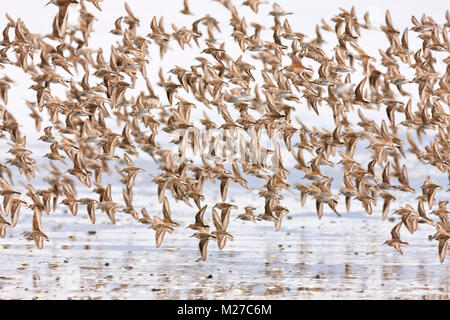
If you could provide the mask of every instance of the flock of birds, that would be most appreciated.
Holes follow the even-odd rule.
[[[138,35],[139,19],[125,3],[126,15],[119,17],[110,32],[121,39],[116,45],[112,45],[108,62],[101,48],[90,48],[89,43],[95,17],[88,9],[88,2],[101,11],[100,0],[50,0],[58,9],[49,35],[32,33],[20,18],[15,20],[9,16],[0,45],[0,64],[16,66],[31,77],[37,100],[26,102],[39,133],[43,119],[50,121],[39,140],[49,144],[48,158],[51,168],[44,180],[50,187],[37,190],[30,184],[22,183],[26,191],[13,187],[17,172],[28,180],[35,177],[36,163],[14,116],[6,107],[12,79],[4,75],[0,82],[0,133],[0,137],[8,142],[11,157],[0,163],[0,182],[3,204],[0,208],[0,235],[4,238],[8,228],[17,226],[21,206],[33,211],[32,230],[25,235],[41,249],[49,237],[43,232],[42,219],[63,204],[76,216],[79,206],[85,206],[93,224],[98,211],[105,212],[113,224],[118,212],[126,213],[155,230],[156,247],[160,246],[165,235],[180,226],[171,216],[168,194],[190,207],[192,202],[198,207],[194,222],[188,226],[198,239],[201,258],[206,260],[208,243],[215,240],[220,251],[233,236],[228,230],[231,212],[240,208],[227,201],[228,184],[234,182],[249,190],[245,176],[254,176],[266,182],[258,194],[265,199],[264,212],[255,216],[256,207],[247,207],[235,218],[253,222],[264,220],[273,222],[276,232],[289,209],[281,204],[283,190],[299,190],[302,207],[309,198],[315,201],[318,218],[322,218],[325,205],[338,214],[337,202],[344,198],[347,211],[355,200],[371,215],[378,198],[383,199],[382,220],[387,217],[396,192],[415,193],[409,182],[405,164],[405,153],[413,154],[425,166],[432,166],[450,177],[450,117],[447,112],[450,100],[449,80],[450,46],[447,31],[450,27],[450,13],[446,13],[446,23],[441,25],[425,15],[419,20],[412,16],[412,28],[401,31],[396,29],[387,10],[384,25],[376,29],[386,35],[390,45],[386,50],[378,49],[379,58],[367,54],[357,43],[363,29],[375,29],[367,12],[362,21],[358,19],[353,8],[349,11],[343,9],[328,22],[324,20],[316,28],[316,37],[309,41],[307,36],[291,29],[287,16],[291,14],[275,3],[269,13],[273,37],[265,39],[262,31],[270,27],[248,22],[231,0],[217,0],[228,10],[233,30],[230,39],[242,51],[237,60],[228,54],[224,42],[220,44],[217,35],[222,33],[219,21],[210,15],[196,19],[190,27],[172,25],[172,32],[167,32],[162,19],[152,18],[149,34]],[[392,212],[402,217],[392,230],[392,239],[385,242],[402,254],[401,226],[413,234],[423,223],[435,227],[440,260],[444,261],[450,235],[448,200],[435,201],[438,191],[448,197],[449,191],[426,177],[415,205],[408,204]],[[163,208],[161,216],[151,217],[144,207],[139,214],[133,206],[133,188],[136,176],[145,171],[132,161],[140,152],[148,153],[159,165],[160,173],[153,176]],[[166,97],[157,95],[146,69],[152,46],[157,45],[162,60],[168,49],[199,48],[199,54],[190,68],[174,67],[167,78],[160,69],[158,87],[166,92]],[[227,164],[221,154],[202,155],[201,164],[195,165],[193,161],[179,161],[173,154],[183,154],[198,144],[213,145],[225,136],[207,134],[211,129],[219,129],[236,137],[239,131],[252,139],[238,139],[242,155]],[[280,147],[267,151],[277,156],[276,170],[270,171],[267,159],[249,160],[248,150],[262,148],[258,142],[263,131],[282,142],[296,160],[295,170],[304,171],[303,183],[289,184]],[[295,125],[291,120],[292,113],[298,111],[319,113],[327,107],[333,114],[332,131],[308,127],[297,118]],[[203,188],[206,180],[220,180],[221,201],[212,208],[213,232],[204,217],[207,210]],[[102,174],[113,174],[112,162],[123,184],[123,204],[112,198],[111,185],[102,185]],[[191,109],[202,107],[215,112],[218,120],[213,121],[206,116],[199,121],[205,130],[198,140],[193,132],[198,129],[190,118]],[[343,185],[337,195],[331,192],[332,178],[323,173],[324,168],[336,165],[342,167]],[[178,145],[177,152],[162,148],[156,141],[159,130],[179,135],[171,143]],[[356,145],[365,140],[372,159],[368,164],[359,163],[355,156]],[[336,36],[336,45],[329,56],[324,52],[324,31]],[[366,110],[386,111],[388,121],[377,122],[366,117]],[[408,45],[409,32],[415,33],[423,45],[415,51]],[[77,182],[90,189],[95,196],[83,198],[77,196]],[[258,0],[248,0],[242,3],[257,13],[265,2]],[[131,94],[138,79],[145,80],[147,89],[135,96]],[[446,70],[436,70],[437,54],[446,54]],[[78,24],[68,24],[68,14],[77,9],[79,14]],[[414,84],[418,91],[414,98],[401,86]],[[62,86],[67,89],[64,97],[52,94],[52,89]],[[406,66],[416,75],[408,79],[399,71]],[[112,118],[122,132],[114,132],[107,124]],[[399,136],[399,128],[405,129],[409,148]],[[352,83],[351,76],[359,73],[363,78],[356,86]],[[356,111],[360,121],[354,124],[347,117]],[[181,14],[193,15],[186,0]],[[419,146],[423,136],[431,137],[430,145]],[[238,111],[239,117],[234,120],[229,110]],[[330,162],[329,157],[338,157],[339,163]],[[68,166],[64,173],[56,164]],[[312,157],[311,161],[305,161],[304,153]]]

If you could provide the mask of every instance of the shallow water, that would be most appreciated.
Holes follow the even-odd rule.
[[[393,299],[448,299],[450,295],[450,266],[448,258],[444,263],[438,263],[437,242],[426,239],[436,231],[430,226],[422,224],[414,235],[408,234],[406,229],[402,228],[402,238],[410,244],[401,256],[391,247],[382,244],[390,235],[394,222],[380,220],[379,213],[369,216],[357,208],[340,218],[326,210],[322,220],[318,220],[314,211],[300,207],[297,199],[285,199],[292,212],[284,218],[281,230],[275,233],[270,222],[255,223],[231,220],[229,228],[235,238],[220,252],[215,242],[209,242],[207,261],[199,261],[198,239],[188,237],[192,232],[185,228],[197,210],[180,203],[172,203],[172,216],[182,224],[174,233],[167,234],[161,247],[157,249],[154,244],[154,231],[136,222],[129,216],[118,213],[116,225],[111,225],[106,215],[99,212],[96,225],[91,225],[84,207],[80,207],[77,217],[60,211],[43,217],[44,230],[50,239],[40,251],[20,235],[31,223],[31,212],[24,212],[21,222],[0,241],[1,260],[0,269],[0,299],[7,299]],[[263,201],[252,193],[248,197],[232,191],[231,199],[242,207],[248,203],[259,203]],[[159,203],[154,209],[148,205],[150,215],[159,214]],[[155,194],[142,203],[157,203]],[[211,223],[209,209],[205,215]],[[239,211],[233,211],[231,218],[235,217]]]
[[[247,204],[257,207],[255,214],[263,212],[264,200],[255,188],[247,191],[238,186],[230,185],[227,200],[240,208],[231,212],[231,220],[228,229],[234,236],[234,241],[229,241],[223,250],[219,251],[215,242],[209,242],[207,261],[201,261],[198,246],[198,240],[189,236],[194,233],[185,227],[193,221],[197,208],[169,199],[173,218],[180,223],[180,227],[166,236],[161,248],[155,248],[154,231],[123,213],[117,213],[117,225],[112,225],[106,215],[97,210],[97,223],[92,226],[84,206],[80,206],[76,218],[61,205],[53,214],[42,216],[43,230],[50,239],[41,251],[21,235],[31,229],[32,210],[22,209],[20,220],[16,228],[8,230],[6,238],[0,240],[0,299],[450,299],[450,260],[439,263],[437,241],[427,239],[436,231],[432,226],[420,224],[417,232],[412,235],[403,227],[401,231],[402,240],[409,242],[409,247],[403,248],[403,255],[398,254],[393,248],[383,244],[399,217],[391,214],[394,209],[407,203],[416,206],[415,194],[394,193],[398,200],[391,205],[389,220],[381,221],[381,203],[379,199],[371,217],[364,212],[358,201],[352,201],[351,211],[346,214],[341,200],[338,207],[343,217],[338,217],[325,206],[322,220],[317,219],[314,202],[309,199],[303,209],[300,204],[298,192],[285,192],[281,204],[289,208],[291,212],[284,217],[281,231],[274,232],[272,223],[264,221],[256,223],[234,220]],[[162,205],[158,203],[155,186],[148,175],[156,170],[155,164],[145,161],[136,161],[137,165],[148,170],[137,176],[133,203],[137,211],[145,206],[150,215],[161,215]],[[443,187],[447,178],[435,171],[414,171],[409,167],[411,185],[418,190],[425,173]],[[219,186],[207,183],[204,194],[208,208],[204,218],[212,225],[211,206],[220,201]],[[102,184],[112,183],[112,199],[122,203],[121,184],[117,183],[118,177],[105,175]],[[288,180],[292,184],[303,181],[298,173],[293,170]],[[335,178],[338,187],[339,168],[335,167],[329,174]],[[47,185],[39,185],[40,177],[36,177],[36,182],[32,183],[36,189],[46,189]],[[437,192],[436,201],[445,200],[447,192]],[[92,195],[79,186],[79,198]],[[250,181],[250,187],[258,187],[262,180]]]

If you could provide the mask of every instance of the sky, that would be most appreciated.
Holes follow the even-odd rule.
[[[329,18],[338,12],[340,7],[349,10],[353,5],[358,14],[362,14],[368,10],[377,15],[379,20],[384,21],[384,13],[386,9],[390,10],[394,23],[403,26],[410,23],[411,15],[420,16],[424,13],[433,16],[438,23],[445,20],[445,12],[448,8],[443,1],[420,1],[416,0],[406,1],[371,0],[359,1],[351,0],[329,1],[304,1],[278,0],[277,3],[286,10],[294,13],[291,20],[291,25],[303,30],[312,32],[321,18]],[[52,19],[57,10],[55,6],[51,5],[45,6],[47,0],[16,0],[14,1],[3,1],[2,12],[10,14],[14,18],[21,17],[34,31],[47,32],[51,26]],[[130,6],[147,28],[152,17],[162,15],[169,21],[182,24],[191,21],[192,17],[183,15],[179,11],[182,7],[183,0],[154,1],[128,0]],[[97,25],[98,30],[104,27],[108,28],[113,26],[114,21],[123,11],[125,0],[105,0],[100,3],[103,12],[98,12],[91,4],[87,4],[88,9],[99,18]],[[207,14],[217,17],[228,14],[221,4],[213,0],[189,0],[192,13],[199,16]],[[233,4],[237,7],[240,13],[250,18],[255,16],[249,7],[240,5],[243,1],[232,0]],[[259,6],[262,13],[270,11],[272,1]]]

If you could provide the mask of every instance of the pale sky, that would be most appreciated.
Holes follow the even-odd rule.
[[[423,13],[432,16],[436,22],[441,23],[445,22],[445,12],[447,8],[442,5],[443,1],[390,1],[386,0],[356,1],[347,0],[333,1],[300,1],[278,0],[278,4],[287,11],[295,13],[287,17],[294,30],[309,35],[311,39],[315,37],[315,27],[323,18],[328,22],[342,8],[350,10],[353,5],[360,20],[367,10],[371,12],[372,22],[384,24],[385,10],[389,8],[394,25],[402,32],[406,26],[411,27],[411,16],[415,15],[419,20]],[[141,21],[138,33],[144,36],[150,32],[150,22],[153,16],[163,16],[166,32],[172,32],[171,24],[174,23],[177,27],[186,26],[191,29],[192,22],[208,14],[217,18],[221,23],[222,33],[217,36],[219,42],[234,42],[228,38],[231,32],[228,23],[231,14],[218,2],[211,0],[190,0],[190,9],[196,16],[181,15],[180,11],[183,5],[183,0],[171,0],[161,1],[127,0],[134,13]],[[48,0],[16,0],[2,2],[2,16],[0,16],[0,26],[3,30],[6,21],[3,13],[7,13],[14,19],[20,17],[32,32],[44,34],[50,33],[53,18],[57,11],[57,7],[53,5],[44,6]],[[101,4],[102,12],[98,11],[92,4],[86,3],[88,11],[97,16],[90,41],[90,47],[102,47],[107,52],[109,47],[122,38],[108,33],[114,26],[114,22],[120,15],[125,15],[124,0],[104,0]],[[8,109],[21,121],[23,133],[28,133],[34,127],[33,120],[22,116],[29,113],[27,108],[24,104],[24,98],[32,99],[36,96],[34,90],[24,90],[32,84],[26,81],[22,71],[15,67],[8,67],[3,71],[16,81],[10,91]],[[166,73],[174,66],[178,65],[188,68],[193,63],[193,59],[202,51],[194,45],[193,50],[181,50],[176,42],[172,39],[171,44],[172,49],[167,54],[162,64],[159,59],[159,49],[155,44],[151,45],[148,69],[150,74],[156,75],[161,65]],[[250,31],[250,23],[254,21],[266,26],[266,31],[271,33],[270,27],[273,23],[273,18],[267,15],[272,7],[272,2],[260,5],[259,14],[254,14],[249,7],[240,5],[244,0],[232,1],[237,7],[240,15],[245,17]],[[389,46],[384,33],[370,30],[370,34],[362,36],[359,43],[370,54],[377,54],[375,50],[379,47],[385,50]],[[70,21],[75,22],[76,15],[75,8],[71,8],[69,14]],[[330,38],[333,46],[337,43],[335,38]],[[410,33],[410,44],[413,40],[414,34]],[[331,49],[325,53],[332,55]],[[105,52],[105,58],[109,60],[109,56]],[[154,86],[158,79],[154,78]],[[163,95],[163,103],[167,103]],[[328,36],[323,31],[324,38]],[[31,138],[28,143],[32,142]]]

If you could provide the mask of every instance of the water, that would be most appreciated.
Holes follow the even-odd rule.
[[[257,207],[256,214],[263,211],[263,200],[254,192],[245,195],[234,186],[230,188],[229,199],[241,209],[232,211],[229,229],[236,239],[219,252],[216,242],[210,242],[206,261],[199,260],[198,239],[188,237],[194,232],[184,228],[192,222],[196,209],[171,200],[172,217],[182,225],[174,232],[166,235],[161,248],[155,248],[154,232],[145,225],[136,223],[129,215],[117,213],[117,225],[112,225],[106,215],[97,210],[97,224],[91,224],[84,206],[80,208],[76,218],[61,209],[43,218],[44,231],[50,238],[42,250],[36,249],[33,242],[29,242],[20,234],[31,227],[31,210],[22,210],[21,220],[15,229],[9,230],[5,239],[1,239],[0,299],[448,299],[450,286],[450,266],[448,257],[444,263],[439,263],[436,241],[430,241],[426,238],[436,231],[432,226],[420,225],[414,236],[402,229],[402,239],[409,242],[409,247],[403,248],[403,256],[382,242],[389,238],[394,221],[380,221],[380,202],[371,217],[364,213],[357,202],[352,202],[352,211],[339,217],[326,209],[322,220],[317,219],[312,200],[302,209],[297,196],[286,195],[282,203],[292,211],[284,217],[281,231],[274,232],[272,223],[263,221],[258,223],[233,220],[245,205],[252,204]],[[145,206],[151,215],[161,215],[161,207],[154,193],[147,194],[149,189],[142,186],[148,179],[145,174],[138,179],[135,194],[136,209]],[[207,198],[211,207],[218,196],[218,184]],[[114,185],[113,199],[120,199],[120,185]],[[204,215],[212,225],[210,207]]]

